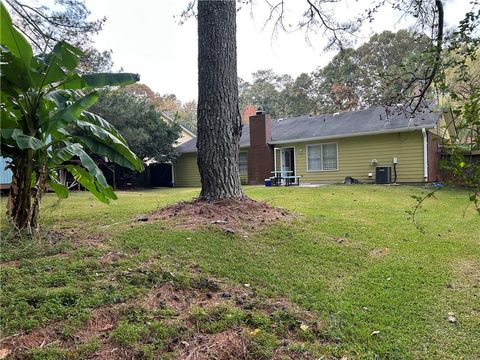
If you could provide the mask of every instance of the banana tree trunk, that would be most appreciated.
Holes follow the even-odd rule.
[[[33,162],[33,151],[29,149],[23,151],[21,155],[17,157],[13,160],[11,169],[13,173],[12,182],[10,188],[9,196],[7,206],[7,213],[15,226],[20,230],[31,230],[31,225],[36,226],[36,224],[32,224],[31,197]]]

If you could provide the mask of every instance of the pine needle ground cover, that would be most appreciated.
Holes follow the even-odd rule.
[[[335,359],[477,359],[480,355],[480,219],[468,204],[468,194],[465,190],[445,189],[424,204],[417,217],[421,230],[412,225],[407,213],[416,203],[412,196],[426,192],[419,187],[392,187],[359,185],[312,188],[277,188],[247,187],[246,192],[252,198],[281,208],[293,216],[247,231],[227,231],[213,219],[210,225],[193,229],[180,228],[166,219],[150,218],[160,208],[198,196],[198,189],[167,189],[119,193],[119,200],[105,206],[86,193],[72,193],[67,200],[58,201],[54,195],[46,195],[42,211],[42,221],[45,233],[41,242],[13,239],[13,233],[2,218],[1,267],[1,356],[40,359],[129,358],[316,359],[321,357]]]

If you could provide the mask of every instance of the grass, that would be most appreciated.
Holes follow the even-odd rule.
[[[332,186],[317,188],[277,188],[247,187],[247,195],[291,210],[300,215],[292,223],[273,225],[244,237],[213,230],[187,231],[173,229],[163,222],[132,223],[133,218],[162,206],[194,197],[199,189],[168,189],[137,192],[120,192],[118,201],[105,206],[86,193],[72,193],[67,200],[59,201],[50,195],[46,196],[43,206],[42,220],[45,227],[68,237],[56,235],[41,243],[10,241],[8,229],[4,227],[1,256],[3,263],[1,275],[2,286],[1,309],[3,334],[8,335],[39,328],[55,321],[62,321],[63,336],[70,336],[87,321],[92,309],[125,303],[144,296],[160,281],[174,281],[189,287],[192,266],[211,276],[240,286],[247,283],[262,298],[286,298],[313,313],[322,326],[320,330],[299,331],[297,318],[288,313],[243,309],[237,307],[193,308],[184,317],[201,332],[216,333],[232,328],[244,327],[252,329],[251,351],[268,359],[284,334],[296,328],[296,337],[303,342],[291,346],[306,346],[316,339],[321,339],[313,353],[327,357],[399,359],[476,359],[480,357],[480,218],[468,204],[468,193],[462,190],[448,189],[438,192],[436,198],[426,202],[417,216],[423,230],[419,231],[409,220],[407,213],[416,204],[411,195],[421,195],[426,190],[416,187]],[[109,336],[112,342],[134,349],[141,349],[143,356],[166,350],[166,340],[182,333],[182,324],[172,325],[161,317],[176,318],[174,312],[166,308],[165,314],[123,315]],[[94,339],[76,352],[95,352],[99,345]],[[51,347],[51,358],[65,358],[64,350]],[[118,255],[114,262],[101,260],[113,252]],[[456,319],[454,324],[446,319],[452,311]],[[100,242],[101,246],[92,246],[88,239]]]

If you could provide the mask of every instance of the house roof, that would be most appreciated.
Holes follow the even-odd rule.
[[[178,124],[182,131],[194,138],[197,136],[189,129],[183,125],[179,123]],[[162,117],[170,124],[174,123],[176,122],[170,115],[165,112],[161,112]]]
[[[442,113],[428,108],[421,109],[412,117],[408,111],[401,107],[394,106],[392,107],[376,107],[363,110],[321,115],[308,115],[272,120],[272,138],[269,144],[277,144],[301,141],[328,139],[385,133],[409,131],[435,127]],[[183,144],[177,148],[179,152],[184,153],[196,152],[196,138]],[[240,148],[249,146],[249,126],[244,124],[240,144]]]

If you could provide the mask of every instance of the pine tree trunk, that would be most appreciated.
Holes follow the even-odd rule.
[[[198,5],[198,85],[199,91],[197,115],[198,119],[198,137],[197,141],[198,157],[198,164],[201,178],[202,188],[200,198],[207,201],[212,201],[222,199],[240,199],[244,197],[241,187],[239,169],[239,147],[241,132],[241,120],[238,105],[237,59],[236,48],[236,0],[199,0]]]

